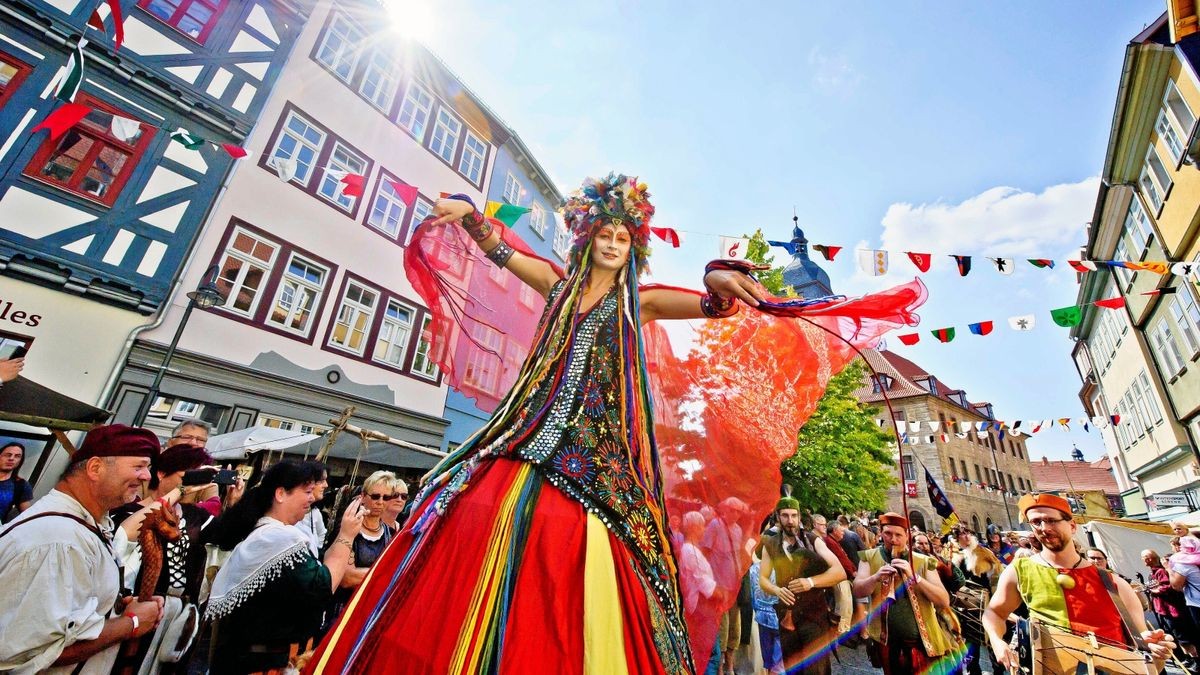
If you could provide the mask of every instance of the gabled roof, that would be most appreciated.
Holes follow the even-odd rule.
[[[1030,461],[1030,468],[1035,488],[1039,491],[1067,492],[1097,490],[1109,495],[1116,495],[1121,492],[1106,460],[1094,462],[1064,461],[1051,461],[1044,457],[1039,461]]]
[[[926,395],[934,395],[938,398],[957,406],[962,407],[958,402],[951,398],[952,394],[966,393],[959,389],[954,389],[946,385],[941,379],[909,360],[889,351],[865,350],[863,354],[873,369],[882,375],[886,375],[892,379],[891,386],[886,389],[888,397],[894,399]],[[860,401],[871,403],[883,401],[883,394],[874,391],[873,384],[869,380],[854,393]],[[991,405],[985,401],[976,403],[968,401],[968,411],[978,415],[985,415],[974,407]],[[928,380],[931,376],[934,380],[934,387],[936,394],[929,389]]]

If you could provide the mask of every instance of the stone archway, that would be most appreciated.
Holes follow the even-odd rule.
[[[918,510],[911,510],[909,513],[909,522],[910,526],[915,527],[922,532],[929,531],[926,523],[926,519],[923,513]]]
[[[972,531],[977,534],[981,531],[980,526],[980,522],[977,514],[972,514],[971,519],[972,527]]]

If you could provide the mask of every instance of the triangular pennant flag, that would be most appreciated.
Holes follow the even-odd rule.
[[[1167,274],[1169,270],[1169,265],[1165,262],[1129,262],[1125,264],[1126,268],[1142,271],[1142,270],[1161,275]]]
[[[1198,268],[1197,263],[1185,262],[1178,262],[1171,265],[1170,271],[1177,276],[1194,276]]]
[[[243,148],[233,144],[223,143],[219,145],[225,150],[225,152],[235,159],[240,159],[248,156],[248,152]]]
[[[949,327],[947,328],[942,328],[931,331],[931,334],[940,341],[944,343],[947,343],[953,340],[955,336],[955,327]]]
[[[1013,422],[1011,426],[1010,427],[1013,432],[1017,432],[1021,425],[1022,425],[1022,421],[1020,420],[1016,420],[1018,421]]]
[[[959,422],[959,428],[961,433],[967,433],[972,430],[973,426],[969,421]]]
[[[1106,261],[1095,261],[1095,262],[1104,264],[1112,268],[1129,268],[1130,263],[1125,261],[1111,260]]]
[[[906,434],[908,429],[906,420],[896,420],[895,423],[897,429],[902,435]]]
[[[388,182],[397,195],[408,207],[412,207],[418,195],[419,191],[417,187],[395,180],[387,179]]]
[[[1036,421],[1036,423],[1031,432],[1031,433],[1035,434],[1039,432],[1040,432],[1041,429],[1043,425],[1044,424],[1040,421]]]
[[[925,253],[906,252],[906,254],[912,263],[923,273],[928,272],[931,264],[931,254]]]
[[[940,421],[934,421],[930,420],[929,423],[931,431],[935,433],[939,431],[941,423]]]
[[[1082,312],[1080,306],[1069,306],[1051,310],[1051,316],[1056,325],[1063,327],[1070,327],[1078,325],[1081,321],[1082,317]]]
[[[1076,271],[1080,273],[1086,273],[1090,271],[1095,271],[1097,267],[1095,262],[1091,261],[1077,260],[1067,260],[1068,264]]]
[[[365,176],[358,174],[350,174],[348,173],[339,180],[343,186],[341,191],[343,195],[350,197],[361,197],[364,190]]]
[[[919,341],[920,337],[918,333],[911,333],[897,336],[901,343],[905,345],[910,346],[917,344]]]
[[[1070,429],[1069,425],[1071,420],[1068,418],[1061,418],[1057,420],[1059,425],[1066,430]]]
[[[496,212],[495,217],[509,227],[512,228],[522,215],[531,211],[529,207],[523,207],[510,204],[502,204]]]
[[[1035,316],[1031,314],[1029,315],[1015,316],[1008,319],[1009,324],[1011,329],[1018,331],[1028,331],[1032,330],[1035,324]]]
[[[1167,288],[1163,288],[1141,293],[1140,295],[1147,296],[1154,296],[1174,294],[1176,293],[1177,289],[1176,287],[1171,287]]]
[[[1106,421],[1103,417],[1099,416],[1092,416],[1091,421],[1092,425],[1098,428],[1102,428]]]
[[[858,250],[857,253],[859,266],[862,271],[871,276],[880,276],[886,274],[888,267],[888,252],[885,250]]]
[[[197,150],[204,145],[205,141],[180,127],[169,135],[173,140],[178,142],[186,148],[190,150]]]
[[[1110,309],[1118,309],[1125,306],[1125,298],[1121,295],[1116,297],[1094,301],[1093,304],[1099,307]]]
[[[968,433],[964,432],[956,432],[956,437],[960,439],[964,439],[968,437]]]
[[[62,76],[55,92],[55,98],[65,102],[73,102],[82,84],[84,75],[84,48],[88,41],[84,39],[80,39],[69,56]]]
[[[48,129],[50,140],[56,140],[86,116],[92,109],[86,105],[75,103],[67,103],[60,106],[53,111],[40,123],[32,129],[30,133],[35,133],[42,129]]]
[[[826,261],[834,261],[837,254],[841,251],[843,247],[817,244],[813,246],[814,249],[822,254]]]
[[[978,438],[983,439],[987,438],[990,434],[989,430],[983,429],[976,432]]]
[[[980,421],[975,424],[976,431],[986,431],[990,426],[990,422],[984,421]]]
[[[954,258],[960,275],[964,277],[968,275],[971,269],[971,256],[957,255],[950,255]]]
[[[1053,268],[1055,264],[1053,260],[1047,259],[1026,259],[1030,264],[1038,268]]]
[[[944,443],[948,443],[949,441],[949,437],[946,433],[942,433],[941,435],[940,433],[940,440]]]
[[[745,238],[720,236],[720,246],[719,257],[724,259],[741,260],[746,259],[748,251],[750,240]]]
[[[1015,268],[1014,259],[1010,258],[989,258],[995,266],[998,272],[1004,275],[1011,275]]]
[[[323,170],[329,177],[340,183],[343,178],[348,175],[348,171],[341,169],[327,167]]]
[[[1054,427],[1055,421],[1054,419],[1047,419],[1046,421],[1045,419],[1043,426],[1048,430]]]
[[[969,329],[971,333],[982,336],[985,336],[991,333],[993,329],[993,321],[984,321],[982,322],[969,324]]]
[[[921,420],[915,420],[909,423],[909,431],[916,432],[921,430]]]
[[[114,49],[119,50],[123,43],[124,38],[123,19],[120,0],[107,0],[108,7],[110,8],[114,25]]]
[[[501,202],[491,201],[487,201],[485,205],[484,216],[490,218],[494,218],[499,209],[504,204]],[[443,196],[444,200],[447,197]]]
[[[98,9],[93,11],[87,22],[88,26],[104,33],[106,30],[103,20],[100,16]]]
[[[679,235],[676,230],[666,227],[658,227],[650,226],[650,231],[661,239],[671,244],[673,248],[678,248],[680,245],[680,240]]]
[[[295,178],[298,168],[298,161],[296,157],[286,158],[278,157],[273,160],[278,176],[285,182],[290,182]]]
[[[133,140],[141,130],[141,124],[136,120],[123,117],[117,115],[113,115],[110,124],[110,130],[115,137],[125,142],[129,142]]]
[[[1111,414],[1110,419],[1113,425],[1117,425],[1120,423],[1121,417],[1120,415],[1112,415]]]
[[[1086,432],[1090,432],[1089,423],[1086,421],[1081,419],[1082,425],[1083,430]]]
[[[797,243],[791,242],[768,240],[766,243],[770,246],[779,247],[787,250],[790,255],[796,255],[798,251]]]

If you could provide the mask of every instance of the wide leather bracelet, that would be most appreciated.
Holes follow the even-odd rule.
[[[739,311],[733,298],[727,298],[709,293],[701,296],[701,310],[705,317],[712,318],[726,318],[735,314]]]
[[[502,240],[492,250],[486,253],[486,257],[500,268],[504,268],[515,253],[515,249]]]

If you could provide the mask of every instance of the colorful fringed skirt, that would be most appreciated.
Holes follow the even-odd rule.
[[[308,667],[312,673],[427,673],[524,675],[544,673],[615,675],[667,673],[656,649],[646,593],[627,547],[578,503],[545,481],[528,462],[501,458],[484,461],[463,491],[433,526],[438,530],[415,536],[406,529],[375,564],[344,613],[335,623]]]

